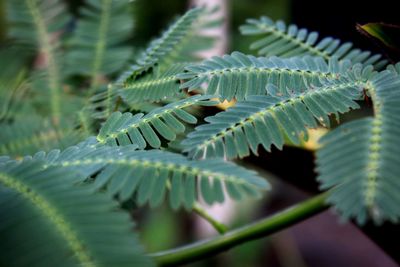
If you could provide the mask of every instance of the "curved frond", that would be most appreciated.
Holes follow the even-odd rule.
[[[251,171],[222,160],[191,161],[179,154],[157,150],[134,150],[137,148],[130,145],[125,147],[87,146],[82,148],[72,147],[60,153],[56,151],[51,152],[46,156],[42,153],[34,157],[39,158],[47,157],[47,166],[61,166],[65,168],[78,168],[84,177],[96,173],[101,170],[94,183],[95,189],[105,189],[109,194],[118,196],[119,200],[124,201],[136,194],[137,204],[142,205],[149,202],[151,206],[156,206],[162,203],[167,193],[169,197],[169,203],[174,210],[182,206],[189,210],[201,196],[209,205],[216,202],[224,202],[225,191],[234,199],[240,199],[244,196],[258,197],[260,193],[268,188],[267,182]]]
[[[307,139],[306,127],[313,128],[317,127],[317,121],[328,128],[330,124],[328,115],[346,112],[359,107],[355,100],[360,99],[365,82],[375,74],[370,67],[362,69],[361,65],[354,65],[352,71],[339,79],[325,82],[319,87],[302,89],[297,91],[282,91],[270,84],[267,96],[250,96],[247,100],[237,102],[236,105],[226,111],[205,119],[209,123],[197,127],[183,143],[190,157],[199,158],[222,157],[233,158],[238,156],[244,157],[250,154],[250,150],[257,155],[258,144],[262,144],[268,152],[272,144],[281,149],[284,143],[284,138],[287,137],[293,144],[299,144],[302,139]]]
[[[349,61],[343,61],[339,62],[334,58],[327,63],[321,58],[309,57],[299,58],[281,59],[277,57],[269,57],[271,58],[249,56],[238,52],[234,52],[230,55],[226,55],[222,57],[216,57],[206,60],[202,63],[186,67],[187,72],[178,75],[179,79],[188,80],[181,87],[191,90],[201,88],[203,84],[207,84],[205,92],[210,95],[217,95],[224,99],[230,100],[234,97],[240,101],[252,95],[265,95],[267,84],[276,85],[282,92],[288,89],[294,91],[303,90],[309,86],[317,87],[321,85],[323,80],[332,79],[340,79],[341,76],[345,75],[352,65]]]
[[[209,12],[206,8],[198,7],[188,11],[171,25],[159,38],[152,41],[145,50],[138,58],[135,65],[131,66],[131,69],[124,73],[119,80],[121,84],[128,86],[135,80],[137,76],[157,65],[164,65],[168,66],[172,63],[181,62],[187,62],[195,57],[195,53],[204,49],[208,48],[207,41],[205,45],[198,45],[206,42],[205,41],[210,38],[206,38],[199,30],[212,26],[210,24],[204,21]]]
[[[122,46],[121,43],[127,40],[132,31],[133,25],[132,15],[130,11],[131,1],[109,0],[103,0],[99,1],[90,1],[86,2],[79,12],[81,16],[78,21],[77,26],[72,38],[70,45],[70,51],[66,54],[67,71],[72,74],[88,75],[92,80],[91,87],[95,87],[99,80],[99,75],[105,75],[113,73],[121,69],[131,55],[132,49],[127,46]]]
[[[328,61],[334,56],[341,60],[344,59],[350,60],[354,63],[362,63],[366,65],[373,64],[378,70],[386,65],[388,61],[383,59],[381,55],[371,55],[371,52],[353,48],[353,44],[349,42],[341,44],[340,40],[329,37],[324,38],[318,42],[318,32],[310,32],[306,29],[302,28],[299,29],[295,24],[287,25],[282,21],[275,22],[263,15],[260,19],[248,19],[246,24],[240,27],[241,33],[245,35],[257,35],[263,38],[251,44],[250,48],[258,51],[258,55],[268,56],[291,57],[295,56],[308,55],[321,57]]]
[[[155,149],[161,147],[161,141],[156,132],[169,141],[176,139],[176,134],[184,131],[185,127],[181,121],[192,124],[196,123],[197,119],[183,109],[191,106],[198,105],[206,106],[216,104],[210,100],[210,96],[203,96],[198,95],[178,101],[156,109],[145,115],[142,112],[137,114],[114,112],[101,128],[97,138],[100,144],[117,145],[137,144],[141,150],[148,144]]]
[[[400,132],[399,116],[400,112],[400,81],[399,76],[389,72],[383,72],[370,81],[370,90],[374,104],[375,116],[354,121],[342,125],[325,136],[321,140],[322,148],[317,153],[317,170],[319,174],[318,180],[322,183],[321,188],[335,187],[328,201],[334,205],[345,219],[354,218],[362,225],[370,218],[377,224],[387,220],[397,223],[400,218],[400,199],[398,193],[400,186],[400,170],[398,156],[400,152],[400,142],[398,136]]]
[[[118,204],[104,194],[94,194],[90,186],[74,185],[79,177],[75,174],[62,168],[50,167],[44,170],[40,161],[32,160],[26,160],[22,162],[7,162],[0,165],[0,229],[2,240],[0,244],[0,266],[83,266],[87,267],[100,266],[153,266],[148,258],[144,256],[144,252],[140,246],[136,237],[132,230],[133,225],[128,215],[118,210]]]

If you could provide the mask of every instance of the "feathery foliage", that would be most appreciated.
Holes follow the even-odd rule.
[[[153,266],[142,250],[133,231],[132,219],[118,207],[131,211],[146,204],[155,207],[167,202],[173,210],[184,208],[190,211],[197,202],[203,200],[208,204],[221,203],[228,197],[239,200],[246,196],[259,197],[270,185],[254,172],[228,161],[233,158],[257,155],[261,145],[268,152],[272,146],[282,149],[285,144],[298,144],[308,139],[308,128],[330,127],[332,120],[351,110],[361,108],[358,102],[371,98],[375,115],[349,122],[334,129],[321,139],[322,148],[315,155],[322,190],[332,190],[328,200],[345,219],[355,219],[361,224],[371,220],[377,224],[386,221],[398,223],[400,216],[400,181],[400,144],[397,137],[400,133],[400,64],[386,66],[386,61],[379,56],[353,48],[351,44],[328,37],[318,41],[318,34],[263,17],[259,20],[250,19],[241,29],[243,34],[262,37],[250,47],[257,50],[261,58],[236,52],[197,63],[198,53],[213,42],[203,31],[218,23],[209,19],[210,11],[202,7],[192,9],[179,18],[138,56],[135,64],[125,74],[120,72],[134,50],[127,42],[133,27],[130,1],[104,0],[87,0],[78,9],[79,17],[72,21],[61,0],[8,0],[8,10],[11,42],[32,46],[37,53],[35,64],[24,69],[17,59],[19,53],[1,51],[0,96],[0,155],[0,181],[0,237],[5,241],[0,243],[0,265],[11,266]],[[193,129],[213,108],[204,108],[218,104],[215,100],[239,100],[231,108],[204,119],[205,123]]]
[[[234,97],[239,100],[245,99],[249,96],[256,95],[266,95],[266,85],[273,85],[278,87],[282,92],[288,90],[302,90],[311,86],[316,87],[320,86],[326,80],[338,79],[346,73],[351,66],[350,61],[344,61],[338,62],[335,57],[327,63],[323,59],[319,58],[311,57],[283,59],[276,57],[264,58],[266,57],[256,57],[236,52],[234,52],[230,55],[225,55],[222,57],[214,57],[199,64],[191,65],[186,67],[187,72],[178,75],[178,78],[188,80],[180,86],[190,90],[199,89],[205,83],[207,84],[205,92],[211,95],[217,95],[222,99],[230,100]]]
[[[374,107],[374,117],[369,117],[350,122],[342,125],[321,139],[323,147],[317,154],[317,169],[320,174],[318,178],[322,183],[322,188],[336,187],[328,200],[337,208],[344,218],[356,218],[360,224],[364,224],[370,216],[377,224],[387,220],[397,223],[400,218],[399,197],[397,192],[400,188],[399,178],[400,174],[399,162],[400,144],[398,137],[400,126],[398,115],[400,111],[400,80],[398,75],[388,72],[382,72],[369,81],[369,91],[372,96]]]
[[[192,161],[179,154],[158,150],[138,151],[136,145],[129,145],[121,147],[98,146],[95,140],[90,140],[86,144],[69,148],[62,152],[55,150],[47,154],[39,153],[33,158],[46,161],[46,167],[56,166],[71,170],[78,169],[82,178],[88,177],[101,171],[95,179],[93,188],[105,190],[111,195],[117,195],[120,201],[125,201],[134,195],[139,205],[148,203],[152,206],[161,205],[168,191],[170,205],[174,210],[182,206],[190,210],[200,196],[209,204],[216,202],[224,202],[224,188],[233,199],[240,199],[244,196],[258,197],[261,191],[268,189],[268,183],[251,171],[222,160],[202,161]]]
[[[135,64],[122,74],[114,85],[96,95],[92,99],[93,102],[92,109],[100,109],[109,114],[109,106],[115,103],[119,96],[130,105],[147,101],[159,101],[176,95],[181,91],[179,85],[180,82],[177,76],[182,71],[184,64],[189,61],[195,61],[199,59],[197,53],[210,47],[214,39],[205,35],[202,31],[214,26],[217,22],[206,19],[210,12],[207,9],[198,7],[190,10],[178,19],[157,39],[153,40],[137,59]],[[96,115],[102,117],[104,112],[101,112]]]
[[[215,104],[215,101],[210,101],[210,96],[201,96],[197,95],[167,105],[153,110],[147,114],[140,113],[133,115],[129,113],[114,112],[101,128],[97,138],[100,143],[110,145],[119,145],[136,144],[141,149],[145,148],[147,143],[154,148],[159,148],[162,142],[155,132],[158,132],[164,139],[171,141],[176,138],[176,133],[180,133],[184,132],[185,128],[181,121],[192,124],[196,123],[197,119],[183,109],[195,105],[201,105],[206,106]]]
[[[287,25],[281,20],[275,22],[263,15],[260,19],[248,19],[246,24],[241,26],[240,30],[243,35],[255,35],[263,38],[251,44],[250,49],[257,50],[259,55],[268,56],[278,56],[284,58],[305,55],[317,56],[329,61],[332,57],[336,57],[341,60],[344,59],[350,60],[354,63],[362,63],[366,65],[374,64],[377,69],[381,69],[388,61],[383,59],[381,55],[371,55],[371,52],[353,48],[353,44],[349,42],[341,44],[340,40],[330,37],[326,37],[318,42],[318,32],[310,32],[306,29],[300,28],[293,24]]]
[[[180,81],[177,77],[177,74],[183,72],[185,64],[175,64],[164,72],[160,72],[158,68],[151,74],[145,76],[136,80],[136,81],[125,86],[122,85],[120,89],[117,90],[117,94],[122,97],[125,102],[129,104],[140,103],[144,101],[157,101],[175,96],[181,91],[180,86]]]
[[[99,194],[93,194],[91,187],[74,185],[80,178],[76,173],[55,167],[49,167],[44,170],[42,161],[26,159],[22,162],[15,162],[11,161],[0,163],[0,215],[2,219],[0,223],[0,232],[2,239],[0,246],[1,251],[0,264],[4,266],[51,266],[55,265],[64,266],[152,266],[149,260],[145,257],[132,230],[133,225],[130,220],[128,215],[118,211],[116,203],[106,196]]]
[[[238,156],[243,157],[250,155],[250,150],[257,155],[257,148],[260,143],[268,152],[272,143],[281,150],[286,136],[293,144],[299,144],[302,139],[307,139],[306,127],[313,128],[317,127],[317,121],[323,125],[329,127],[329,119],[328,115],[346,112],[359,107],[355,100],[360,99],[363,85],[374,74],[371,68],[364,68],[360,65],[354,65],[347,75],[331,81],[327,80],[318,87],[302,87],[304,81],[298,80],[301,84],[292,84],[295,91],[284,90],[270,84],[266,90],[267,96],[250,96],[246,101],[240,101],[233,107],[214,116],[204,119],[209,123],[197,127],[194,132],[190,133],[187,139],[183,142],[190,157],[198,158],[221,157],[233,158]]]

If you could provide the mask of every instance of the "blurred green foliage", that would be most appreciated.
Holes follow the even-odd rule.
[[[182,245],[193,241],[194,236],[193,229],[185,229],[185,218],[194,219],[196,215],[191,216],[185,212],[175,213],[164,207],[142,215],[138,224],[141,234],[141,238],[146,247],[147,251],[154,252]],[[132,14],[135,22],[133,44],[137,46],[143,45],[156,36],[179,14],[183,13],[188,7],[188,1],[176,0],[135,0],[136,4]],[[282,19],[288,22],[290,11],[290,0],[251,0],[247,1],[233,0],[228,0],[229,5],[228,9],[230,13],[228,19],[230,42],[229,52],[235,50],[240,50],[246,53],[250,52],[248,48],[253,39],[240,37],[238,27],[243,24],[246,18],[266,15],[274,19]],[[234,249],[217,257],[191,265],[193,266],[256,266],[260,259],[268,249],[268,240],[261,240],[252,242]],[[230,223],[230,227],[239,226],[252,220],[257,215],[248,212],[254,209],[255,202],[244,202],[235,208],[237,212],[234,220]],[[4,1],[0,0],[0,44],[4,41],[6,34],[6,27]],[[65,0],[70,10],[74,13],[85,0]],[[192,233],[187,235],[188,231]]]

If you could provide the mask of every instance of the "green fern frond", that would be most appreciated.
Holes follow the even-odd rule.
[[[43,118],[31,114],[30,118],[17,118],[14,122],[10,123],[5,122],[1,124],[0,138],[1,142],[0,147],[0,155],[10,155],[16,157],[23,156],[34,153],[39,150],[48,150],[56,148],[64,148],[74,144],[82,138],[80,131],[72,129],[66,124],[59,125],[57,128],[53,127],[51,123]]]
[[[34,158],[47,158],[47,166],[59,166],[64,168],[79,169],[82,177],[91,175],[101,170],[100,174],[95,177],[94,188],[106,190],[109,194],[118,196],[119,200],[124,201],[136,194],[137,204],[142,205],[149,203],[152,207],[161,205],[168,191],[170,205],[174,210],[183,206],[187,209],[191,209],[196,201],[201,197],[209,204],[224,201],[224,188],[232,199],[240,199],[244,196],[259,197],[261,192],[269,188],[268,183],[253,172],[237,166],[232,163],[219,160],[192,161],[179,154],[157,150],[141,151],[136,150],[136,146],[112,147],[102,147],[86,146],[80,147],[71,147],[60,154],[59,151],[52,151],[46,157],[42,152]]]
[[[140,149],[146,148],[147,143],[154,148],[159,148],[161,145],[161,141],[156,132],[169,141],[176,139],[176,134],[184,131],[185,127],[180,121],[193,124],[197,122],[196,118],[183,109],[195,105],[202,105],[206,106],[215,104],[215,101],[210,101],[210,96],[203,96],[198,95],[178,101],[156,109],[145,115],[142,112],[137,114],[114,112],[101,128],[97,138],[100,144],[117,145],[137,144]]]
[[[88,75],[91,79],[91,87],[97,87],[100,75],[106,75],[119,71],[129,58],[132,52],[130,47],[121,45],[122,42],[127,40],[132,31],[133,25],[133,19],[130,11],[131,1],[109,0],[103,0],[99,1],[87,1],[79,12],[81,16],[78,21],[77,27],[73,35],[70,45],[70,50],[66,57],[68,72],[72,74]]]
[[[207,124],[196,127],[195,131],[189,134],[187,139],[182,142],[190,157],[197,158],[224,157],[231,158],[238,157],[244,157],[250,154],[250,150],[257,155],[258,144],[262,144],[268,152],[273,143],[280,150],[284,143],[284,136],[288,137],[289,141],[298,145],[302,139],[308,140],[306,127],[313,128],[317,127],[317,121],[328,128],[330,124],[328,115],[347,112],[360,106],[353,100],[358,100],[362,95],[362,90],[367,80],[375,75],[371,66],[363,69],[359,64],[353,66],[352,71],[338,79],[324,82],[320,87],[302,88],[295,91],[282,91],[272,85],[268,86],[268,96],[250,96],[246,101],[240,101],[233,107],[214,116],[206,118]]]
[[[241,26],[240,30],[243,35],[254,35],[261,36],[263,38],[251,44],[250,48],[258,51],[258,55],[269,56],[289,57],[307,55],[322,57],[328,62],[332,57],[336,57],[340,60],[345,59],[352,61],[352,63],[362,63],[366,65],[373,64],[378,70],[386,65],[388,61],[383,59],[381,55],[371,55],[371,52],[358,49],[354,49],[352,43],[349,42],[341,44],[340,40],[329,37],[324,38],[318,42],[318,32],[310,32],[305,28],[299,29],[295,24],[287,25],[282,21],[273,22],[270,18],[264,16],[259,19],[248,19],[246,24]]]
[[[202,22],[209,13],[205,8],[198,7],[188,11],[169,27],[161,36],[150,43],[147,48],[138,58],[136,64],[132,66],[130,70],[123,74],[119,80],[120,83],[128,86],[135,80],[137,76],[157,65],[159,66],[163,65],[168,66],[172,63],[175,63],[181,61],[186,62],[194,57],[197,51],[207,48],[207,46],[198,46],[198,43],[203,43],[205,38],[200,31],[203,27],[208,27],[208,24]]]
[[[400,170],[398,158],[400,151],[400,144],[398,137],[400,130],[400,125],[398,115],[400,111],[400,80],[398,75],[390,72],[382,72],[369,82],[369,91],[374,101],[374,118],[365,118],[344,124],[323,137],[320,142],[324,146],[317,153],[317,170],[319,174],[318,180],[322,183],[321,188],[335,187],[328,201],[334,205],[345,219],[354,218],[363,225],[370,217],[376,224],[388,220],[397,223],[400,218],[400,206],[396,204],[400,199],[397,191],[400,187]]]
[[[183,71],[185,65],[177,63],[162,73],[158,67],[152,73],[145,75],[126,86],[118,83],[108,85],[107,89],[104,88],[90,99],[91,103],[88,108],[93,111],[93,117],[98,118],[108,118],[115,109],[119,96],[127,104],[130,109],[135,109],[136,106],[141,105],[147,102],[152,102],[152,103],[178,96],[182,91],[180,87],[180,81],[176,76]]]
[[[117,94],[122,97],[125,102],[129,104],[138,103],[145,101],[150,101],[152,102],[175,96],[181,91],[180,86],[180,81],[177,77],[177,74],[182,73],[184,69],[185,64],[175,64],[163,72],[155,71],[151,74],[145,76],[134,81],[128,85],[126,85],[119,89]]]
[[[149,259],[144,256],[144,252],[132,230],[133,224],[127,214],[117,210],[118,204],[104,194],[93,194],[91,187],[74,185],[79,178],[74,172],[67,172],[62,168],[49,167],[44,170],[42,162],[33,160],[26,160],[22,162],[3,162],[0,166],[0,222],[0,230],[3,242],[0,243],[0,266],[83,266],[87,267],[100,266],[153,266]]]
[[[42,59],[44,60],[45,64],[43,71],[46,75],[46,86],[50,93],[50,98],[49,102],[51,106],[51,112],[53,120],[57,122],[60,118],[61,98],[61,76],[59,58],[61,57],[56,53],[58,44],[57,43],[56,33],[61,30],[65,26],[69,19],[63,3],[58,0],[45,1],[31,0],[9,0],[7,3],[10,29],[9,33],[10,37],[27,44],[32,45],[36,45]]]
[[[226,55],[222,57],[216,57],[206,60],[202,63],[186,67],[187,72],[178,75],[179,79],[188,80],[180,87],[192,90],[201,88],[203,84],[207,84],[205,92],[210,95],[217,95],[223,99],[231,100],[234,96],[237,100],[242,100],[252,95],[265,95],[267,84],[276,85],[281,91],[290,90],[303,90],[311,86],[316,87],[321,86],[323,80],[332,79],[339,79],[348,72],[352,65],[349,61],[337,61],[335,57],[327,63],[321,58],[310,57],[298,58],[282,59],[275,57],[270,58],[249,56],[238,52],[234,52],[230,55]]]

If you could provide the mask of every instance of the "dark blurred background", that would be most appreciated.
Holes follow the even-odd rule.
[[[327,211],[292,228],[269,237],[239,247],[208,260],[190,265],[191,266],[257,266],[282,267],[393,267],[398,266],[395,260],[399,261],[400,249],[396,240],[400,240],[399,227],[389,225],[383,230],[370,226],[360,229],[351,223],[341,224],[338,217],[331,211]],[[356,47],[381,53],[380,47],[357,31],[354,25],[372,22],[383,22],[400,25],[399,1],[382,0],[374,2],[341,0],[332,1],[268,0],[226,1],[228,12],[227,20],[230,40],[227,52],[239,50],[245,53],[250,53],[248,46],[255,39],[239,36],[238,27],[248,18],[266,15],[274,19],[279,19],[319,32],[322,37],[331,36],[355,43]],[[262,152],[259,158],[251,157],[245,160],[246,165],[255,167],[273,182],[273,191],[261,201],[247,201],[228,207],[217,212],[227,213],[229,227],[239,226],[272,213],[315,194],[318,186],[315,182],[315,177],[312,152],[294,148],[287,148],[282,151],[274,151],[270,154]],[[133,215],[139,219],[138,226],[142,232],[142,239],[148,250],[152,252],[170,248],[197,240],[206,235],[217,235],[211,231],[202,229],[201,218],[182,211],[174,214],[166,206],[150,211],[138,211]],[[136,7],[133,15],[136,21],[135,36],[132,42],[136,45],[144,45],[161,31],[177,14],[181,14],[187,9],[189,1],[177,0],[136,0]],[[0,0],[0,41],[5,36],[4,9],[3,0]],[[70,8],[74,13],[83,0],[67,1]]]

